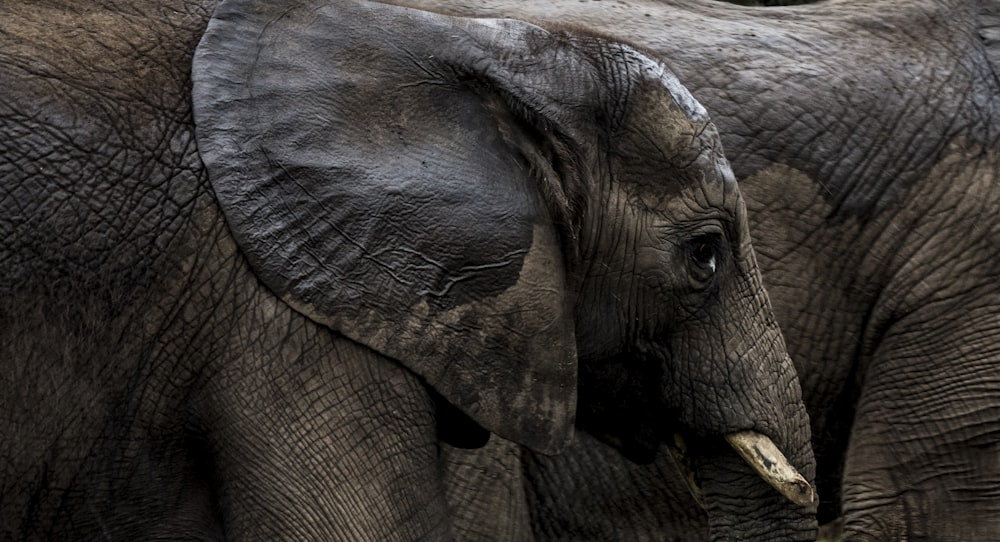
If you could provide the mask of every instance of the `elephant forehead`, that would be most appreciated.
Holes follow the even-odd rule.
[[[737,215],[743,205],[739,187],[729,163],[713,143],[695,141],[698,150],[688,163],[680,163],[671,157],[653,160],[648,153],[644,159],[639,157],[623,161],[618,175],[623,188],[640,207],[671,217],[683,219],[694,213],[699,214],[706,211],[717,211],[725,215]]]
[[[723,155],[721,137],[705,111],[668,71],[658,77],[640,80],[630,96],[626,121],[615,144],[616,174],[627,190],[639,197],[645,206],[667,212],[690,205],[730,208],[737,204],[737,184],[730,165]]]

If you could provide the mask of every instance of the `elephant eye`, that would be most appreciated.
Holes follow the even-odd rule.
[[[689,241],[687,249],[692,271],[693,277],[704,286],[714,277],[718,267],[718,259],[722,242],[720,236],[716,234],[706,234],[696,236]]]

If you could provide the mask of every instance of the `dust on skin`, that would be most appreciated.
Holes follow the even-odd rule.
[[[573,332],[573,315],[566,296],[565,273],[558,241],[552,228],[535,225],[531,247],[525,253],[517,283],[497,295],[468,302],[447,310],[432,310],[425,296],[407,310],[395,312],[403,318],[398,321],[386,321],[385,316],[373,310],[362,310],[353,314],[328,314],[289,295],[283,297],[285,302],[312,319],[397,360],[419,358],[434,360],[456,356],[475,358],[482,352],[497,348],[496,340],[511,341],[531,350],[523,353],[520,361],[531,366],[531,371],[485,365],[468,377],[476,383],[462,388],[469,396],[463,401],[449,400],[463,405],[465,413],[475,418],[479,411],[505,412],[531,409],[555,413],[552,426],[566,429],[565,441],[572,437],[572,420],[575,409],[575,390],[566,390],[553,396],[543,393],[529,393],[546,385],[545,381],[561,382],[563,375],[576,375],[576,347]],[[432,367],[424,366],[422,374],[432,386],[449,377],[450,364],[476,360],[451,359]],[[509,386],[495,384],[494,380],[511,377],[514,373],[529,381],[519,382],[516,389],[530,392],[511,396],[502,394]],[[531,340],[510,339],[526,332],[533,334]],[[571,399],[566,406],[555,402],[567,396]],[[454,351],[445,352],[447,345],[461,345]],[[552,369],[543,370],[541,366],[553,363]]]

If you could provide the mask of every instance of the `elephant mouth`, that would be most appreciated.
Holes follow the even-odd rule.
[[[742,431],[724,435],[725,440],[760,477],[791,502],[801,506],[811,505],[815,499],[815,493],[812,487],[806,480],[791,464],[770,438],[754,431]],[[704,500],[697,479],[686,439],[679,433],[674,433],[672,442],[668,442],[668,446],[685,479],[693,497],[704,509]]]

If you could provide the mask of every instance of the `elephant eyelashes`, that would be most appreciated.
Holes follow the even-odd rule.
[[[720,251],[723,241],[719,234],[711,233],[696,236],[689,241],[687,247],[688,257],[692,276],[702,289],[708,287],[716,275]]]

